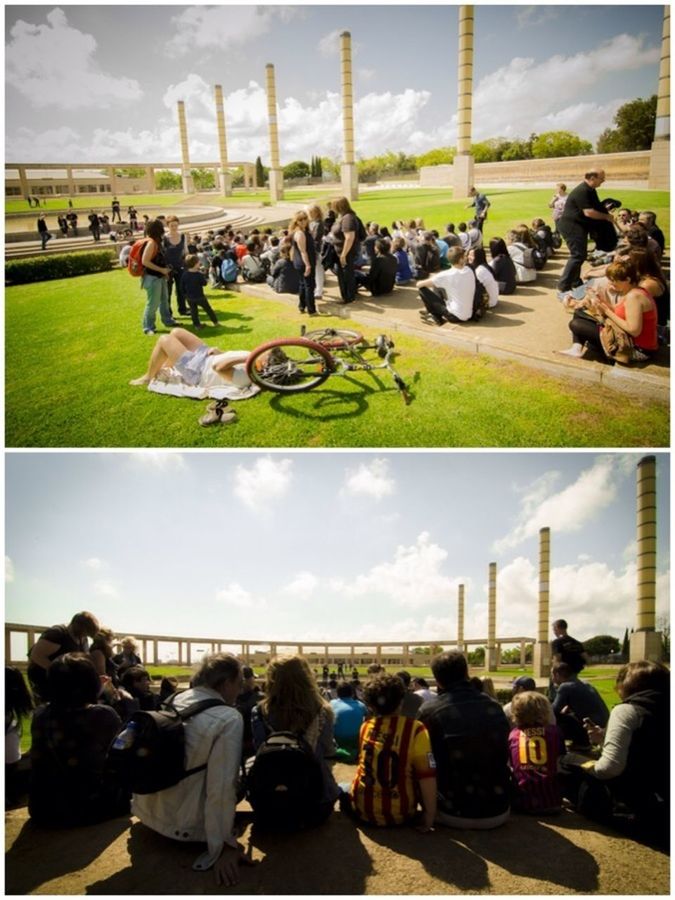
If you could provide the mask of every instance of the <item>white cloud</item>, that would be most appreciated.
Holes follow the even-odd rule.
[[[217,600],[227,606],[234,607],[238,609],[257,610],[263,610],[266,606],[266,602],[263,598],[259,598],[245,589],[239,583],[231,583],[217,592],[216,595]]]
[[[100,580],[93,584],[93,589],[96,594],[103,597],[114,599],[118,598],[120,595],[118,589],[110,581]]]
[[[319,578],[306,570],[297,574],[292,581],[281,589],[281,593],[288,597],[306,601],[310,599],[320,582]]]
[[[384,497],[393,495],[396,490],[396,483],[390,472],[389,462],[385,459],[375,459],[369,463],[362,463],[356,468],[347,470],[342,491],[346,494],[353,495],[364,495],[379,501]]]
[[[122,72],[106,73],[99,68],[96,58],[97,43],[92,35],[86,34],[69,25],[64,11],[57,7],[46,14],[46,24],[32,25],[22,20],[17,21],[10,31],[10,38],[6,48],[6,81],[36,108],[48,107],[69,110],[89,108],[105,108],[119,104],[126,104],[140,100],[144,95],[137,80],[126,77]]]
[[[91,557],[82,561],[83,566],[94,571],[98,571],[105,567],[106,563],[101,559],[97,557]]]
[[[353,580],[334,579],[331,583],[332,589],[349,597],[367,597],[371,595],[384,596],[401,605],[417,608],[439,602],[447,602],[456,596],[457,584],[463,582],[462,578],[450,578],[442,574],[441,569],[448,552],[432,541],[429,534],[423,531],[412,546],[397,546],[393,561],[376,564],[366,574],[358,575]]]
[[[337,56],[340,51],[340,37],[341,31],[336,29],[324,35],[317,43],[317,48],[322,55],[326,57]]]
[[[509,534],[494,542],[493,549],[499,553],[516,546],[537,533],[541,527],[549,527],[558,532],[570,532],[578,530],[601,510],[610,505],[616,497],[618,479],[622,476],[613,457],[606,456],[597,459],[591,467],[581,473],[575,482],[555,493],[551,492],[553,486],[558,480],[558,473],[549,473],[534,481],[521,501],[521,509],[516,526]]]
[[[559,14],[558,10],[554,7],[536,6],[524,6],[519,9],[516,15],[517,24],[520,29],[536,27],[558,18]]]
[[[262,513],[266,511],[271,503],[284,497],[290,489],[293,476],[291,459],[280,459],[268,456],[256,460],[252,466],[238,465],[233,476],[234,485],[233,489],[236,496],[247,506],[254,511]]]
[[[645,37],[619,34],[604,42],[591,51],[568,56],[556,54],[538,63],[534,58],[515,57],[507,64],[485,76],[474,90],[473,120],[476,124],[474,139],[479,140],[500,135],[509,138],[550,130],[552,122],[565,123],[586,138],[594,138],[610,124],[618,104],[579,106],[579,97],[586,95],[598,84],[616,73],[634,70],[657,63],[660,57],[660,46],[645,46]],[[534,112],[531,105],[523,101],[535,83],[556,86],[554,91],[540,91],[537,96],[537,108]]]
[[[6,555],[5,558],[5,582],[10,583],[14,581],[15,574],[13,562],[10,557]]]
[[[191,6],[172,18],[171,22],[175,27],[175,32],[164,48],[167,56],[179,56],[210,49],[225,51],[239,45],[247,44],[269,31],[278,19],[287,23],[297,12],[290,7],[256,6],[252,5],[233,8],[228,6]]]
[[[130,464],[152,473],[163,475],[168,472],[183,471],[186,467],[186,462],[184,457],[181,453],[160,451],[146,451],[144,450],[130,455],[128,458]]]

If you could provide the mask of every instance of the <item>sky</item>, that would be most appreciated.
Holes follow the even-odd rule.
[[[259,452],[6,453],[6,621],[46,626],[67,621],[77,610],[89,609],[117,632],[265,641],[446,641],[456,637],[457,584],[465,584],[465,639],[484,638],[487,633],[488,563],[497,562],[497,636],[536,637],[539,528],[551,528],[550,617],[568,619],[571,634],[582,640],[598,634],[622,635],[635,624],[636,562],[636,466],[642,454],[547,453],[315,452]],[[658,495],[658,615],[667,612],[669,591],[669,464],[667,454],[656,454]]]
[[[458,16],[456,5],[365,5],[237,6],[227,3],[216,6],[113,5],[6,5],[6,160],[39,162],[180,162],[176,101],[185,101],[192,164],[218,160],[213,85],[223,85],[229,160],[270,162],[264,65],[275,64],[281,165],[317,154],[342,159],[339,33],[352,32],[357,156],[367,157],[390,150],[416,154],[456,142]],[[475,27],[473,139],[526,137],[532,132],[569,129],[594,142],[624,102],[657,92],[663,5],[519,6],[476,4]]]

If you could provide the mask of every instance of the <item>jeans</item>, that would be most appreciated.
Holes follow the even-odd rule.
[[[43,231],[45,232],[40,232],[40,236],[42,244],[42,250],[45,250],[47,242],[51,239],[52,235],[47,231]]]
[[[314,270],[312,269],[309,275],[304,275],[305,269],[303,268],[299,271],[299,308],[301,311],[306,309],[310,314],[316,312],[314,296],[315,288],[315,283]]]
[[[446,321],[456,323],[463,321],[456,316],[448,311],[446,303],[433,289],[426,287],[420,287],[418,290],[423,303],[430,314],[437,324],[441,325]]]
[[[558,283],[558,291],[565,292],[577,287],[581,282],[581,269],[587,255],[587,233],[583,228],[575,224],[568,224],[561,222],[560,232],[568,247],[570,255]]]
[[[188,315],[188,305],[181,289],[181,277],[185,269],[181,268],[179,269],[173,269],[168,277],[167,285],[169,309],[171,314],[171,298],[173,285],[175,284],[176,290],[177,308],[180,315]]]
[[[143,313],[142,326],[144,331],[154,330],[157,310],[159,311],[162,322],[165,326],[173,326],[168,300],[167,278],[153,276],[146,274],[141,279],[142,286],[145,290],[147,295],[146,305]]]

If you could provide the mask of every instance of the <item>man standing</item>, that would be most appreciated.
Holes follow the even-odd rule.
[[[43,632],[28,654],[29,659],[27,676],[33,690],[42,700],[46,700],[46,688],[47,672],[53,662],[67,653],[86,653],[88,649],[88,638],[93,638],[101,628],[97,619],[91,612],[81,612],[74,615],[68,625],[56,625]]]
[[[47,225],[44,213],[43,213],[38,216],[37,223],[37,228],[42,245],[42,250],[44,251],[47,243],[52,237]]]
[[[458,651],[447,651],[434,658],[431,668],[438,686],[438,698],[423,703],[418,717],[427,727],[437,768],[438,800],[437,823],[460,828],[489,829],[503,824],[508,818],[510,809],[509,792],[508,746],[509,724],[501,706],[487,695],[476,691],[469,681],[466,658]]]
[[[562,299],[565,294],[581,284],[581,268],[586,259],[588,234],[600,222],[608,222],[613,224],[613,218],[598,199],[597,188],[605,182],[605,171],[601,170],[586,172],[583,181],[569,193],[563,212],[558,222],[558,230],[566,242],[570,255],[558,283],[558,298]]]
[[[115,220],[116,215],[117,217],[117,221],[121,222],[120,202],[117,197],[113,197],[111,207],[112,211],[111,220],[114,224]]]
[[[482,233],[484,223],[487,219],[488,210],[490,206],[490,202],[485,194],[479,193],[475,187],[471,187],[470,191],[470,195],[473,199],[471,203],[465,208],[475,207],[476,212],[475,214],[476,226]]]
[[[572,672],[577,674],[585,667],[586,655],[583,645],[567,633],[568,626],[566,620],[560,619],[553,622],[552,626],[555,637],[551,644],[551,657],[552,663],[561,662],[568,664]]]
[[[222,653],[205,656],[191,682],[191,687],[177,696],[174,702],[177,709],[183,710],[204,700],[215,699],[224,701],[185,719],[185,770],[205,766],[176,784],[157,793],[132,795],[132,811],[146,826],[170,838],[193,842],[207,842],[207,848],[194,863],[193,869],[202,871],[213,867],[216,883],[230,886],[238,883],[238,865],[251,863],[233,833],[235,810],[237,799],[237,783],[242,751],[243,723],[241,715],[233,708],[242,687],[242,674],[239,659],[229,654]]]
[[[100,225],[99,218],[96,212],[92,209],[89,214],[88,219],[90,223],[89,229],[93,237],[95,242],[100,241]]]

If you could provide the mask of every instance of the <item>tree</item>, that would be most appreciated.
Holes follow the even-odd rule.
[[[262,162],[261,157],[258,155],[255,161],[256,177],[257,184],[262,187],[265,183],[266,179],[265,172]]]
[[[532,152],[533,158],[551,158],[584,155],[594,152],[591,143],[568,131],[550,131],[537,136],[532,143]]]
[[[443,147],[430,150],[416,157],[416,163],[418,169],[424,166],[431,166],[452,164],[456,153],[455,148],[449,147]]]
[[[483,666],[485,662],[485,647],[477,647],[476,649],[467,653],[467,661],[470,666]]]
[[[528,140],[516,139],[508,143],[501,153],[501,161],[512,161],[532,158],[532,145],[534,140],[536,140],[536,135],[531,135]]]
[[[124,167],[115,169],[115,175],[119,177],[125,177],[135,179],[144,177],[146,173],[146,169],[142,167]]]
[[[628,628],[626,628],[623,640],[622,645],[621,653],[625,660],[629,659],[630,652],[630,648],[629,633]]]
[[[584,649],[590,656],[604,656],[620,652],[621,646],[617,638],[607,635],[600,635],[583,642]]]
[[[310,171],[308,164],[303,161],[294,161],[283,167],[283,172],[284,178],[289,179],[305,178],[309,175]]]
[[[330,178],[339,180],[341,173],[340,164],[338,160],[327,157],[322,157],[321,160],[322,175],[324,170]]]
[[[231,173],[232,177],[232,187],[244,187],[244,172],[243,167],[238,167],[233,169]]]
[[[657,631],[661,632],[662,636],[663,656],[664,660],[668,662],[670,661],[670,620],[669,615],[666,613],[658,617],[657,624]]]
[[[622,105],[617,111],[614,118],[614,128],[605,129],[597,140],[597,153],[626,152],[650,149],[653,141],[656,117],[657,95],[652,95],[648,100],[639,98]]]
[[[182,178],[180,173],[175,172],[168,170],[159,170],[155,172],[155,185],[157,190],[178,190],[182,189]]]
[[[215,176],[213,170],[202,168],[191,169],[191,172],[196,190],[204,190],[213,189],[215,186]]]

